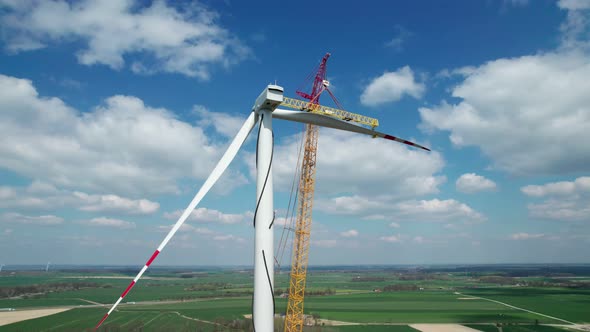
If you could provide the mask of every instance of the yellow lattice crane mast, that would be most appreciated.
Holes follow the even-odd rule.
[[[316,163],[319,128],[311,124],[307,124],[305,133],[304,148],[299,185],[299,189],[295,232],[293,242],[291,268],[287,309],[285,320],[285,331],[294,331],[301,332],[304,321],[304,301],[307,269],[309,253],[313,203],[315,184]]]
[[[318,126],[306,124],[303,155],[300,173],[298,192],[298,199],[296,211],[296,221],[293,242],[288,301],[285,322],[285,332],[301,332],[304,324],[304,302],[312,220],[313,200],[314,196],[317,152],[319,131]],[[326,61],[331,54],[327,53],[322,60],[316,72],[311,95],[297,90],[297,94],[309,100],[305,101],[289,98],[284,98],[282,106],[299,109],[303,111],[315,113],[333,117],[346,121],[351,121],[374,128],[378,125],[378,120],[342,110],[341,105],[329,89],[329,83],[326,79]],[[323,91],[328,91],[339,109],[319,105],[319,97]]]

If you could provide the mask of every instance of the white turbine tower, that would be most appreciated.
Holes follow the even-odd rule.
[[[4,264],[0,264],[0,271],[1,273],[2,269],[5,265]]]
[[[221,176],[234,158],[255,125],[259,123],[256,159],[257,175],[256,206],[254,216],[255,238],[254,288],[252,317],[255,331],[262,332],[274,332],[274,318],[273,269],[273,224],[274,220],[273,205],[273,189],[272,166],[274,139],[272,124],[273,117],[279,119],[311,124],[364,134],[400,142],[429,151],[429,149],[414,143],[328,116],[302,111],[296,111],[276,109],[283,101],[283,87],[275,85],[268,85],[256,100],[251,113],[222,157],[193,199],[167,235],[140,271],[123,292],[120,297],[94,328],[98,329],[128,293],[186,220],[198,204]]]
[[[46,267],[45,272],[48,272],[50,264],[50,261],[48,261]]]

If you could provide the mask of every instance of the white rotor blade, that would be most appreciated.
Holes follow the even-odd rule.
[[[343,130],[358,133],[369,135],[375,137],[380,137],[385,139],[392,140],[429,151],[430,149],[413,142],[390,135],[376,131],[334,118],[327,116],[310,112],[286,110],[277,108],[272,113],[274,118],[312,124],[320,126]]]
[[[252,111],[251,113],[222,157],[193,199],[163,241],[149,259],[145,265],[125,290],[120,297],[107,313],[103,317],[95,328],[96,331],[127,294],[174,235],[202,199],[208,192],[227,168],[236,155],[256,123],[256,114]]]

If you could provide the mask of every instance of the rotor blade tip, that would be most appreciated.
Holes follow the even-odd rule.
[[[391,140],[396,141],[404,144],[420,148],[427,151],[431,151],[430,149],[416,143],[400,138],[390,135],[386,134],[382,137],[389,140]]]
[[[109,314],[107,312],[96,326],[95,325],[94,331],[96,331],[102,324],[107,318]]]

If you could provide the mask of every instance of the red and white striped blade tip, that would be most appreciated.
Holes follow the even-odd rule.
[[[143,271],[145,271],[151,264],[156,258],[160,252],[159,250],[156,250],[147,261],[142,270],[130,283],[121,295],[117,303],[117,304],[122,301],[129,292],[134,286],[141,276]],[[108,317],[110,313],[116,306],[113,306],[109,312],[103,316],[103,317],[96,326],[94,330],[97,330]]]
[[[425,147],[413,142],[390,135],[385,135],[383,138],[396,141],[402,143],[412,146],[417,147],[423,149],[427,151],[431,151],[431,150]]]
[[[95,327],[94,330],[96,331],[102,324],[107,318],[109,314],[108,313],[103,316],[103,317]]]

